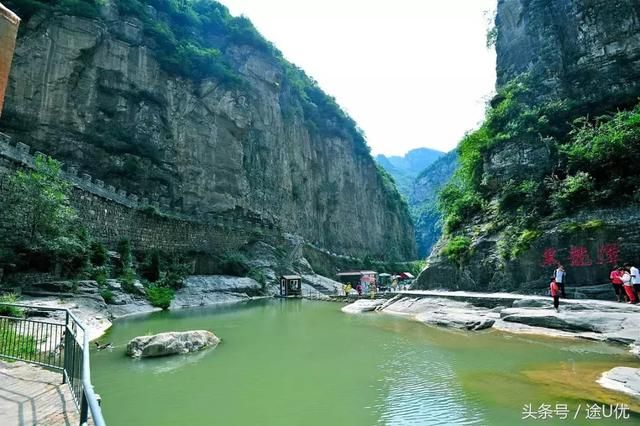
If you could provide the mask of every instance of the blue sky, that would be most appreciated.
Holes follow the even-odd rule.
[[[447,151],[454,148],[465,132],[476,127],[483,118],[486,102],[493,92],[495,80],[495,53],[486,47],[485,36],[497,0],[399,0],[389,1],[365,0],[221,0],[234,15],[242,14],[250,18],[259,31],[279,48],[288,60],[301,67],[321,85],[357,122],[364,131],[374,154],[401,155],[412,148],[427,147]]]

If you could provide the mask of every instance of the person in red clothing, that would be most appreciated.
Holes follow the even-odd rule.
[[[559,312],[559,304],[560,292],[561,292],[560,288],[555,279],[555,277],[551,277],[550,288],[550,293],[553,298],[553,304],[556,311],[557,312]]]
[[[628,302],[626,303],[637,304],[636,300],[633,287],[633,283],[631,281],[631,275],[629,271],[629,266],[625,265],[622,271],[621,280],[623,283],[623,288],[627,296]]]
[[[610,279],[616,295],[618,303],[620,302],[624,292],[623,288],[622,273],[622,268],[617,266],[611,271],[610,275]]]

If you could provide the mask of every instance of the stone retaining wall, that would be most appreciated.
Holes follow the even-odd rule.
[[[100,241],[110,248],[115,248],[117,242],[123,239],[129,239],[135,249],[158,249],[170,252],[192,252],[215,253],[239,248],[251,239],[263,239],[278,235],[280,231],[276,225],[258,216],[252,212],[235,212],[225,215],[209,215],[205,217],[193,217],[187,215],[179,209],[170,207],[164,199],[154,200],[134,194],[129,194],[92,177],[73,168],[68,168],[61,173],[73,186],[70,201],[77,211],[81,222],[89,231],[91,236]],[[0,181],[18,169],[33,167],[38,153],[30,154],[30,147],[22,143],[12,144],[9,137],[0,133]]]

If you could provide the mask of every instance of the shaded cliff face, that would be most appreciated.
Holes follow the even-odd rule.
[[[168,73],[158,62],[158,53],[137,19],[120,14],[111,2],[100,9],[100,19],[91,19],[58,13],[33,15],[18,40],[0,129],[44,152],[116,186],[160,200],[200,217],[241,207],[277,219],[286,231],[299,233],[308,240],[338,252],[394,258],[414,257],[411,219],[394,188],[386,184],[369,154],[351,137],[317,131],[325,123],[314,122],[292,96],[282,59],[244,44],[226,44],[223,55],[241,81],[233,87],[213,78],[194,81]]]
[[[497,4],[497,94],[484,126],[461,144],[461,190],[471,201],[458,210],[465,218],[440,241],[418,281],[421,287],[515,290],[544,293],[554,266],[560,262],[567,268],[571,286],[581,287],[577,295],[593,295],[588,287],[608,283],[608,273],[616,264],[640,262],[636,231],[640,226],[637,185],[640,171],[625,166],[635,162],[634,146],[639,142],[635,111],[615,113],[636,104],[640,91],[640,4],[637,0],[502,0]],[[605,112],[612,117],[594,119]],[[603,297],[613,297],[606,291]]]
[[[534,78],[539,97],[569,98],[581,112],[605,111],[635,101],[640,90],[640,5],[637,0],[499,0],[496,18],[497,36],[497,86],[502,86],[525,72]]]

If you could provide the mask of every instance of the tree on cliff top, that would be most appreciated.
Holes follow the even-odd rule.
[[[87,247],[87,236],[76,227],[76,212],[69,203],[70,184],[60,176],[61,166],[59,162],[44,155],[38,155],[35,160],[34,169],[17,172],[8,179],[5,207],[2,212],[3,222],[8,225],[2,237],[16,253],[27,254],[38,254],[46,259],[65,264],[84,257]]]

